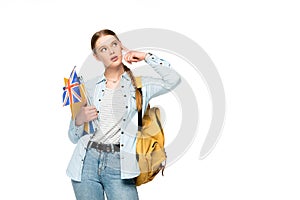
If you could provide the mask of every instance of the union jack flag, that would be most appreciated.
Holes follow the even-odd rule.
[[[77,102],[81,102],[80,84],[80,82],[77,76],[75,69],[76,66],[75,66],[72,71],[69,79],[65,78],[65,87],[63,87],[64,92],[63,93],[63,106],[71,105],[72,107],[72,104]]]

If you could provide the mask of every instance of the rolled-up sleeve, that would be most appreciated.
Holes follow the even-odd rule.
[[[71,119],[70,122],[68,134],[69,138],[70,139],[72,143],[76,144],[80,138],[84,135],[84,125],[78,126],[75,125],[75,120]]]
[[[160,77],[161,78],[151,77],[142,77],[142,81],[143,87],[146,87],[147,95],[150,99],[156,96],[166,93],[171,90],[175,88],[180,82],[181,80],[180,76],[176,71],[171,69],[171,64],[167,61],[156,56],[157,55],[150,54],[148,53],[145,58],[145,62],[152,67],[152,68]]]

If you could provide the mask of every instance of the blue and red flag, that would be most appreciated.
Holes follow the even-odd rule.
[[[65,78],[64,77],[65,87],[63,87],[64,92],[63,93],[63,106],[71,105],[70,106],[73,121],[75,117],[80,110],[81,107],[88,102],[88,97],[86,94],[85,88],[83,83],[81,83],[77,75],[75,70],[75,66],[72,71],[69,79]],[[87,133],[91,133],[95,132],[95,128],[93,127],[98,127],[98,126],[94,124],[97,123],[95,119],[95,121],[91,121],[86,123],[84,123],[84,131]]]
[[[80,84],[80,82],[77,76],[75,69],[76,66],[75,66],[72,71],[69,79],[66,78],[64,79],[65,83],[65,87],[63,87],[64,92],[63,93],[63,106],[71,105],[74,103],[81,102]]]

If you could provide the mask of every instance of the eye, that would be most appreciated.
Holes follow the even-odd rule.
[[[100,52],[106,52],[107,50],[107,48],[102,48],[101,47]]]
[[[119,43],[115,42],[113,43],[113,47],[115,47],[119,45],[117,44]]]

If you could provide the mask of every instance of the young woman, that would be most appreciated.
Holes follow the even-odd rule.
[[[105,67],[104,73],[93,80],[87,82],[85,85],[93,105],[84,105],[76,116],[75,120],[71,120],[69,130],[69,138],[75,144],[77,144],[67,170],[67,175],[71,178],[73,187],[77,200],[103,200],[105,194],[108,200],[134,200],[139,198],[135,184],[135,178],[140,174],[138,163],[136,157],[136,139],[138,116],[138,110],[142,109],[142,114],[146,110],[146,106],[151,98],[166,93],[175,87],[180,81],[180,76],[174,71],[170,69],[170,64],[167,62],[150,53],[135,51],[130,51],[126,49],[113,31],[105,29],[95,33],[91,40],[91,46],[95,59],[103,63]],[[142,97],[137,89],[134,77],[130,69],[122,63],[123,56],[121,51],[127,51],[123,58],[129,63],[144,61],[152,67],[152,69],[160,75],[160,78],[144,76],[141,77],[142,85]],[[84,123],[97,119],[99,124],[99,129],[92,134],[88,134],[83,130]]]

